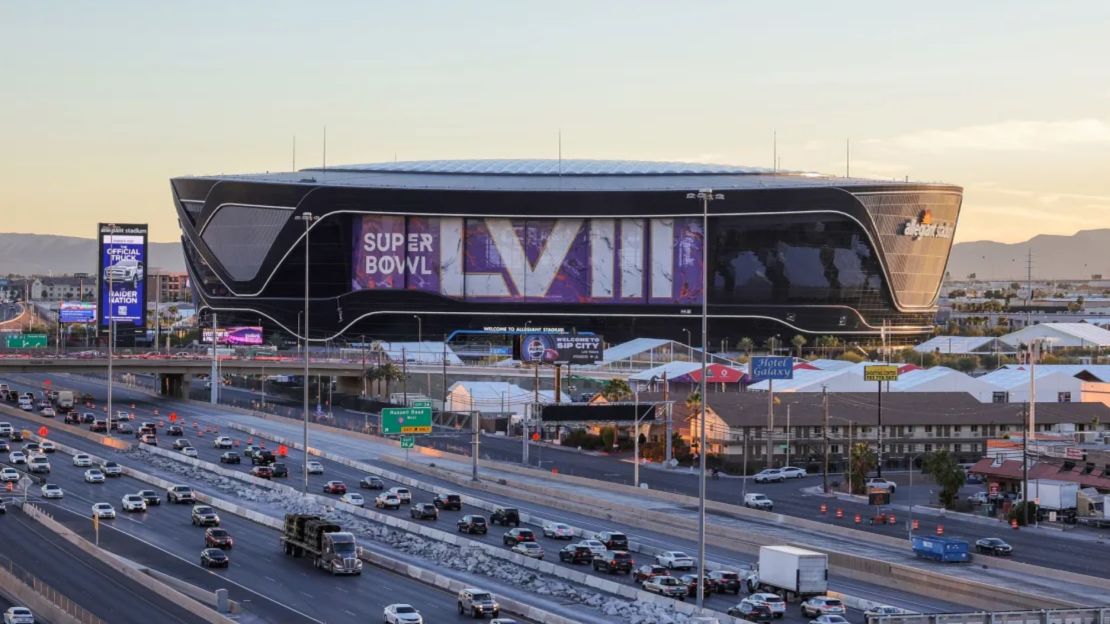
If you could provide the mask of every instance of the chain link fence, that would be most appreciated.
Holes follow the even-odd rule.
[[[0,567],[9,573],[19,582],[25,585],[48,601],[52,603],[68,615],[82,624],[106,624],[102,620],[39,578],[23,568],[6,556],[0,554]]]

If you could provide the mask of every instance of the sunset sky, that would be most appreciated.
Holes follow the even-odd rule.
[[[733,2],[293,2],[83,3],[9,1],[0,4],[0,55],[3,59],[0,149],[0,231],[93,236],[97,221],[150,222],[155,242],[178,238],[167,179],[175,175],[289,170],[296,135],[298,167],[320,165],[323,127],[327,125],[329,164],[443,158],[555,157],[561,128],[564,157],[682,160],[772,166],[772,133],[777,132],[782,168],[844,174],[846,138],[851,138],[853,176],[944,181],[966,187],[957,240],[1019,241],[1040,233],[1062,234],[1110,226],[1110,2],[773,3]]]

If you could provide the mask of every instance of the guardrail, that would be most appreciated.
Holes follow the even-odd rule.
[[[1110,624],[1110,607],[1093,607],[1087,608],[1035,610],[988,612],[951,613],[908,615],[873,616],[868,619],[868,624]]]
[[[12,583],[19,583],[56,607],[73,622],[84,624],[105,624],[105,622],[62,593],[57,590],[4,555],[0,555],[0,567],[5,574],[10,575],[3,584],[6,591],[10,591],[14,594],[19,594],[18,588],[12,587]]]

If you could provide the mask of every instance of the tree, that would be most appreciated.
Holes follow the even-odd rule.
[[[700,391],[694,390],[687,395],[685,403],[689,416],[692,418],[696,416],[700,416],[701,406],[701,398]]]
[[[377,366],[369,367],[366,371],[366,378],[373,383],[384,384],[385,391],[384,396],[388,399],[391,382],[401,381],[404,377],[402,370],[395,364],[391,362],[387,362]]]
[[[632,397],[632,391],[630,386],[626,380],[618,378],[607,380],[602,389],[601,394],[607,401],[614,402],[618,402]]]
[[[755,345],[754,341],[749,337],[742,337],[738,342],[738,348],[742,350],[746,355],[750,356],[751,352]]]
[[[840,340],[838,337],[831,335],[820,335],[816,340],[816,346],[822,350],[823,357],[830,357],[830,351],[835,348],[840,346]]]
[[[807,341],[806,337],[800,334],[798,334],[793,337],[791,341],[796,350],[797,357],[802,359],[803,348],[808,341]]]
[[[929,454],[924,457],[923,464],[924,471],[932,475],[935,481],[940,488],[939,497],[941,503],[945,508],[952,509],[959,497],[959,490],[965,483],[966,475],[957,462],[957,458],[946,450],[940,450]]]
[[[877,455],[873,448],[865,442],[857,442],[852,446],[850,457],[850,470],[853,494],[864,494],[866,490],[865,483],[870,473],[877,465]]]

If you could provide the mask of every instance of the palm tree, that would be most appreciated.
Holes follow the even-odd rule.
[[[385,389],[384,396],[388,399],[391,382],[401,381],[404,377],[402,370],[395,364],[391,362],[387,362],[378,366],[368,367],[365,374],[367,379],[372,383],[376,383],[380,384],[384,382]]]
[[[793,337],[792,341],[791,341],[795,348],[799,359],[802,358],[803,347],[807,343],[807,339],[802,334],[798,334]]]
[[[607,380],[602,389],[601,394],[607,401],[614,402],[618,402],[632,397],[632,389],[626,380],[618,378]]]
[[[742,337],[738,342],[738,348],[745,352],[746,355],[750,357],[751,352],[755,345],[754,341],[749,337]]]

